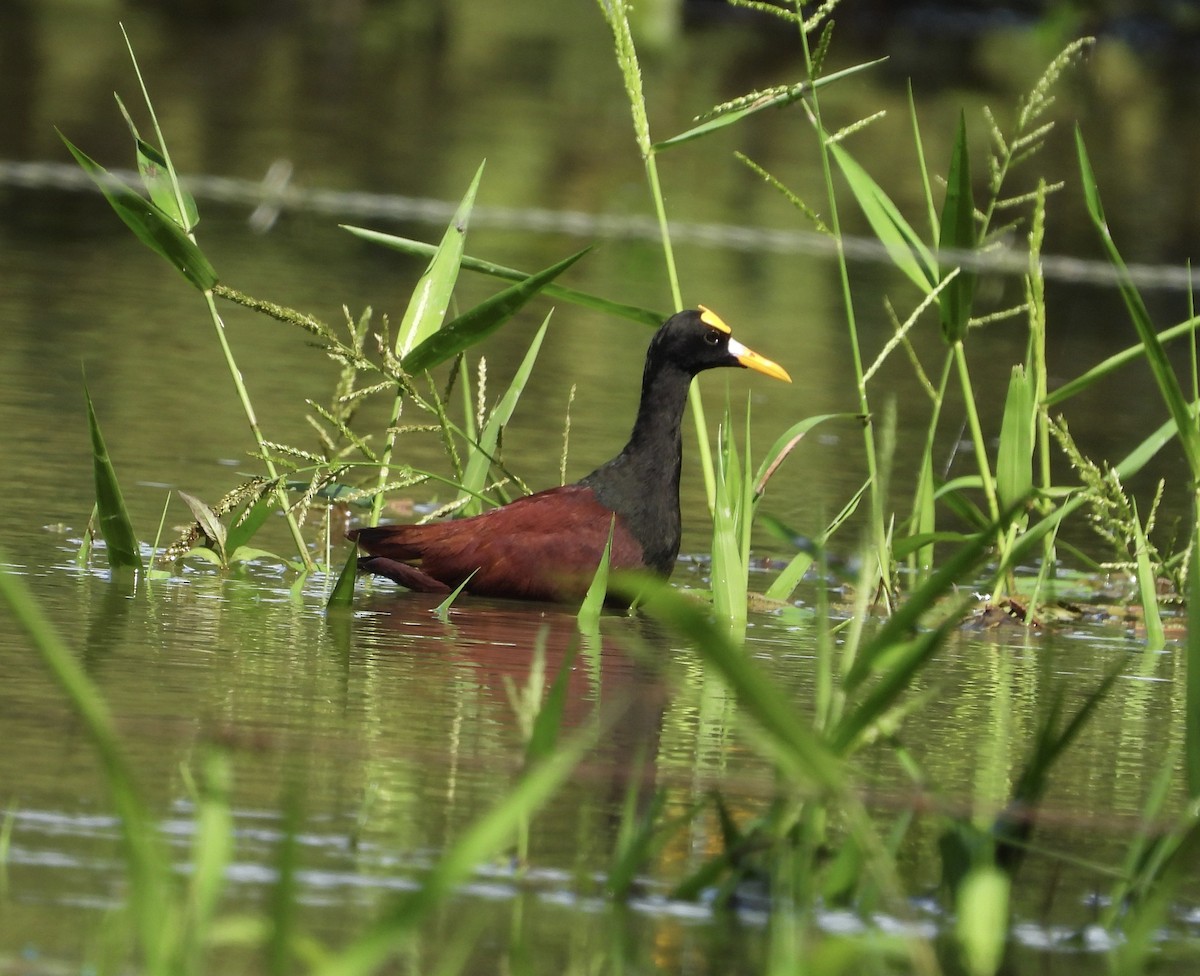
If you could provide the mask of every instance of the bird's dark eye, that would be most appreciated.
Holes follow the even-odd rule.
[[[709,346],[715,346],[719,344],[721,336],[721,333],[717,330],[713,329],[706,332],[704,340]]]

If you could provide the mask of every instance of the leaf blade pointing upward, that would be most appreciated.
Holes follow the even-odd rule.
[[[93,454],[93,466],[99,527],[104,542],[110,567],[114,570],[130,568],[140,573],[143,568],[139,547],[123,498],[121,490],[98,423],[90,393],[85,383],[84,389]]]
[[[591,250],[590,246],[500,292],[448,323],[412,350],[402,361],[401,366],[406,373],[417,374],[433,368],[480,341],[498,328],[544,287]]]

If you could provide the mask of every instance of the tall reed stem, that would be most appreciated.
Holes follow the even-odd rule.
[[[648,146],[644,156],[645,169],[657,216],[673,305],[676,310],[683,308],[683,300],[673,253],[669,224],[657,169],[656,157],[652,146]],[[698,385],[693,382],[689,389],[689,402],[696,432],[698,453],[704,480],[708,509],[712,512],[715,506],[715,475],[702,397]]]
[[[818,94],[815,84],[810,92],[808,105],[815,123],[829,211],[828,223],[835,247],[852,361],[854,367],[859,411],[864,418],[871,418],[871,410],[866,384],[848,268],[843,241],[829,149],[825,139]],[[892,585],[890,570],[891,558],[888,544],[883,492],[879,483],[879,469],[873,424],[868,422],[863,425],[864,450],[871,486],[870,494],[871,530],[882,592],[890,604]],[[794,8],[798,16],[800,37],[807,71],[812,82],[814,65],[806,27],[803,21],[803,0],[794,0]]]
[[[290,502],[285,488],[273,462],[250,398],[226,335],[224,323],[216,307],[212,289],[208,289],[203,293],[225,361],[247,421],[270,479],[274,485],[275,496],[285,516],[293,542],[306,570],[313,570],[314,564],[298,525],[290,509]]]
[[[996,521],[999,516],[999,504],[987,454],[986,445],[975,404],[975,399],[962,341],[956,341],[952,347],[953,355],[964,397],[968,425],[986,500],[990,519]]]

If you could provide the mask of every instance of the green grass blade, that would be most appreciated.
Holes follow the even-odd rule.
[[[326,609],[347,608],[352,606],[357,574],[357,563],[358,555],[357,546],[351,546],[350,550],[341,570],[326,604]]]
[[[1121,293],[1136,330],[1146,351],[1146,357],[1160,392],[1176,425],[1180,441],[1194,481],[1200,481],[1200,436],[1180,384],[1166,355],[1146,307],[1113,240],[1105,218],[1098,188],[1081,132],[1077,126],[1076,133],[1077,152],[1087,207],[1100,236],[1110,262],[1119,273]]]
[[[121,24],[121,30],[135,75],[160,149],[166,176],[175,196],[175,205],[167,211],[186,217],[189,208],[184,191],[170,157],[169,149],[148,89],[126,28]],[[306,553],[305,555],[306,565],[308,565]],[[210,308],[212,303],[209,295]]]
[[[971,181],[965,114],[960,114],[960,121],[947,178],[947,189],[940,222],[939,253],[948,250],[969,251],[976,247],[977,239],[973,193]],[[939,303],[943,332],[947,345],[961,342],[965,336],[970,317],[976,278],[975,271],[962,269],[940,294]],[[938,280],[942,280],[959,265],[955,263],[946,264],[940,257]]]
[[[142,139],[122,100],[118,95],[114,95],[121,113],[125,119],[135,143],[138,170],[145,188],[154,204],[175,221],[185,233],[194,229],[199,221],[198,209],[191,194],[181,191],[183,207],[181,211],[166,158],[156,147]]]
[[[470,575],[451,592],[435,609],[435,614],[440,621],[445,622],[449,620],[449,611],[462,592],[464,591],[471,580],[478,570],[473,570]]]
[[[140,573],[143,565],[139,547],[124,501],[123,496],[96,417],[92,400],[85,383],[84,389],[93,454],[93,467],[99,528],[105,542],[108,561],[111,569],[131,568]]]
[[[1051,767],[1079,735],[1100,703],[1126,668],[1122,660],[1108,671],[1060,731],[1058,727],[1058,717],[1062,709],[1062,699],[1068,689],[1060,687],[1045,720],[1039,729],[1031,757],[1019,775],[1013,790],[1013,800],[1031,807],[1042,799],[1049,784],[1049,772]]]
[[[1022,365],[1013,366],[1006,399],[1000,434],[996,467],[997,498],[1002,508],[1009,509],[1030,496],[1033,489],[1033,456],[1035,415],[1033,377],[1027,375]]]
[[[550,322],[551,312],[546,317],[533,340],[503,397],[492,411],[479,436],[478,442],[471,447],[464,470],[459,498],[467,500],[460,511],[464,517],[479,514],[484,508],[483,500],[479,496],[486,484],[492,461],[496,454],[503,429],[510,421],[531,374]]]
[[[766,600],[787,601],[815,561],[816,557],[813,551],[801,550],[794,554],[786,565],[779,573],[764,593]]]
[[[743,569],[743,582],[740,586],[748,593],[752,535],[756,503],[759,496],[756,492],[756,487],[751,468],[752,464],[751,397],[747,394],[743,440],[743,451],[744,461],[742,465],[739,480],[741,488],[738,500],[737,520],[740,564]]]
[[[971,534],[946,530],[938,531],[934,531],[915,534],[898,539],[893,545],[893,554],[897,560],[905,559],[911,555],[935,544],[943,542],[964,543],[970,542],[975,536]]]
[[[294,783],[288,787],[283,806],[279,840],[273,860],[276,879],[270,890],[267,905],[267,918],[269,933],[262,947],[267,976],[291,976],[294,972],[294,944],[298,939],[298,917],[301,904],[299,874],[301,863],[300,838],[303,822],[299,790]]]
[[[395,356],[402,360],[414,349],[436,334],[443,323],[457,281],[465,246],[465,235],[483,171],[481,164],[432,257],[412,293],[395,340]],[[376,483],[381,487],[387,483],[406,393],[402,386],[396,389]],[[374,496],[370,521],[373,526],[378,523],[383,501],[382,493]],[[443,437],[447,436],[447,426],[442,416]],[[479,514],[477,508],[468,514]],[[459,465],[455,457],[456,473]]]
[[[823,551],[829,540],[856,510],[863,496],[870,487],[870,481],[863,483],[839,513],[824,530],[818,538],[804,545],[804,540],[772,516],[760,515],[757,520],[775,534],[795,546],[805,545],[789,562],[764,593],[768,600],[787,600],[808,569]]]
[[[465,246],[465,239],[471,212],[485,166],[481,163],[472,180],[426,270],[420,277],[409,302],[396,339],[397,356],[402,359],[415,347],[435,333],[443,322],[456,282]]]
[[[1146,355],[1145,347],[1141,342],[1108,357],[1079,376],[1057,387],[1045,397],[1045,406],[1051,407],[1059,404],[1089,388],[1097,382],[1113,373],[1123,366]],[[1165,343],[1181,336],[1193,336],[1200,325],[1200,316],[1194,316],[1177,325],[1162,331],[1158,337],[1160,342]]]
[[[937,531],[937,510],[934,497],[934,488],[935,480],[931,454],[927,446],[922,456],[921,468],[913,502],[912,530],[910,538],[932,537]],[[918,582],[923,582],[933,569],[935,552],[934,545],[930,543],[916,547],[913,553]],[[894,552],[895,559],[905,558]]]
[[[93,551],[94,535],[94,530],[98,517],[97,507],[93,503],[93,508],[89,516],[88,522],[82,535],[81,541],[74,558],[75,565],[80,568],[86,567]]]
[[[731,125],[766,109],[781,108],[794,102],[812,90],[823,87],[883,63],[887,58],[881,58],[864,62],[818,78],[811,83],[804,82],[789,86],[785,86],[737,100],[727,110],[706,119],[695,126],[675,136],[653,144],[652,150],[657,153],[697,139]]]
[[[827,421],[835,419],[855,420],[858,415],[846,412],[813,416],[794,423],[778,436],[767,452],[754,478],[755,494],[761,495],[769,479],[805,435],[815,427]]]
[[[1133,899],[1133,892],[1147,872],[1152,875],[1155,871],[1155,854],[1161,852],[1169,837],[1163,834],[1162,825],[1166,820],[1165,807],[1176,783],[1179,754],[1178,747],[1171,743],[1162,753],[1157,773],[1147,785],[1146,797],[1139,811],[1140,822],[1126,848],[1124,858],[1110,892],[1107,905],[1098,922],[1106,928],[1111,928],[1124,915]]]
[[[238,551],[247,545],[277,509],[277,494],[266,491],[238,516],[233,519],[231,525],[226,531],[226,547],[230,557],[234,557]]]
[[[433,368],[480,341],[501,326],[550,282],[590,251],[590,246],[510,287],[491,297],[446,325],[412,350],[401,363],[406,373],[417,374]]]
[[[1164,933],[1170,931],[1178,912],[1179,899],[1184,895],[1179,889],[1193,878],[1197,854],[1200,850],[1200,823],[1190,811],[1183,825],[1178,826],[1160,845],[1168,848],[1157,857],[1153,874],[1144,879],[1145,891],[1140,891],[1125,905],[1120,927],[1121,938],[1117,946],[1111,971],[1120,975],[1149,973],[1155,970],[1164,953]]]
[[[857,661],[869,660],[874,669],[884,672],[858,705],[845,713],[830,735],[830,747],[839,755],[846,755],[855,748],[862,733],[876,723],[910,685],[917,673],[928,663],[947,637],[959,624],[960,612],[953,612],[939,627],[922,633],[911,641],[883,644],[874,639],[862,653]]]
[[[185,972],[190,965],[198,972],[203,970],[202,960],[214,918],[226,885],[226,872],[232,860],[234,845],[234,827],[230,801],[233,779],[232,765],[229,756],[219,749],[212,749],[203,757],[200,789],[197,801],[195,832],[192,847],[192,860],[189,887],[187,942],[181,947],[183,957],[181,971]]]
[[[640,763],[629,778],[613,860],[606,881],[607,892],[615,900],[623,900],[628,898],[639,876],[645,874],[655,854],[668,839],[669,834],[662,822],[662,816],[666,803],[666,791],[657,788],[639,816],[638,805],[639,787],[642,781]]]
[[[912,81],[910,77],[907,86],[907,100],[909,115],[909,119],[913,134],[913,139],[921,180],[931,234],[936,235],[938,231],[938,219],[933,197],[924,144],[921,134]]]
[[[116,180],[101,166],[72,144],[60,131],[60,137],[78,163],[97,185],[115,212],[144,244],[171,264],[194,286],[203,291],[210,289],[218,282],[216,273],[200,249],[184,232],[169,214]]]
[[[544,288],[544,294],[548,297],[563,300],[613,316],[656,328],[668,317],[662,312],[617,302],[550,282]],[[407,254],[422,257],[432,257],[436,250],[434,246],[427,243],[350,225],[340,225],[346,230],[358,237]],[[510,281],[523,282],[530,277],[529,273],[469,256],[463,255],[460,266],[464,269]]]
[[[1193,531],[1187,587],[1188,591],[1187,632],[1185,647],[1186,657],[1186,673],[1185,744],[1184,763],[1187,795],[1193,802],[1200,797],[1200,510],[1194,516],[1196,527]]]
[[[577,614],[577,627],[583,634],[599,635],[599,620],[607,594],[612,542],[615,525],[615,514],[610,521],[610,529],[607,541],[598,566]]]
[[[713,517],[713,534],[711,546],[711,583],[713,606],[717,619],[729,627],[731,635],[743,633],[747,622],[747,567],[743,559],[739,523],[745,481],[730,426],[731,418],[727,407],[724,421],[719,431],[719,444],[716,457]]]
[[[830,154],[837,163],[863,213],[877,238],[884,246],[893,263],[912,281],[923,294],[928,294],[939,281],[933,255],[882,188],[839,143],[829,145]]]
[[[1136,549],[1136,571],[1139,596],[1143,611],[1143,622],[1146,629],[1146,642],[1148,650],[1161,650],[1166,644],[1165,631],[1159,606],[1156,569],[1152,563],[1144,529],[1138,516],[1136,502],[1131,500],[1134,513],[1134,533]]]

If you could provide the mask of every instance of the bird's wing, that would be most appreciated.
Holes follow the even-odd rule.
[[[420,573],[452,588],[470,577],[468,588],[472,593],[533,599],[563,599],[584,592],[597,567],[613,526],[612,564],[614,568],[639,568],[645,565],[641,547],[614,513],[599,503],[590,487],[570,485],[540,492],[472,518],[422,525],[397,525],[358,530],[357,541],[367,552],[390,560],[420,563]]]

